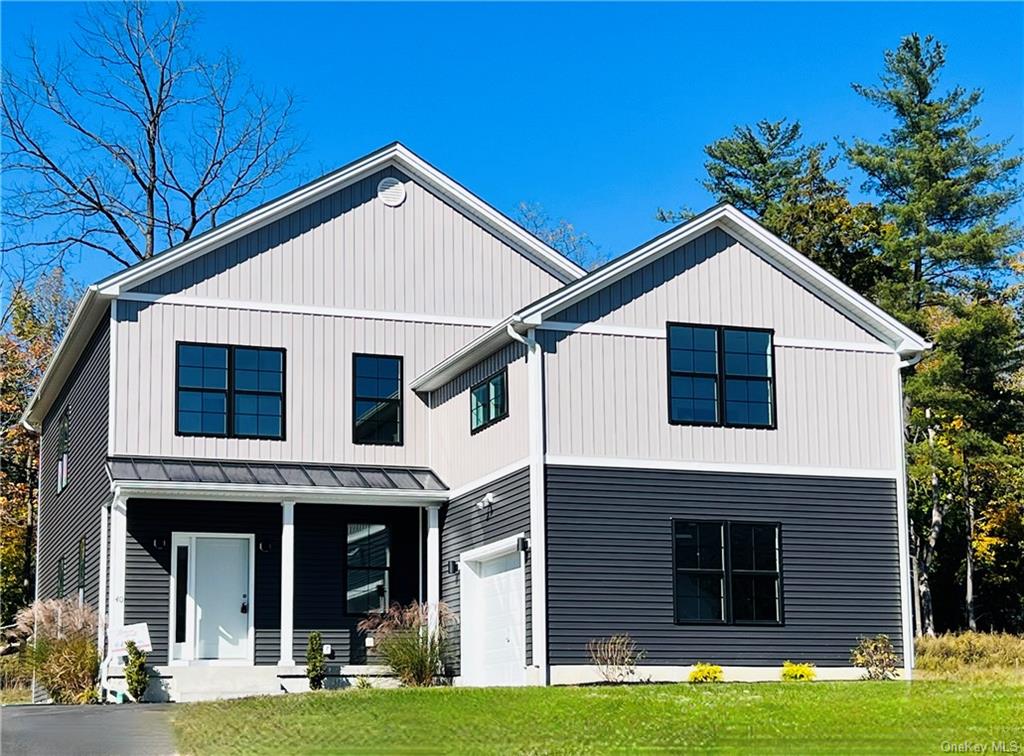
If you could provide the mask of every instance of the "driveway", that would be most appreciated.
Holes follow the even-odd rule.
[[[159,755],[176,753],[170,726],[171,705],[162,704],[126,705],[61,706],[45,705],[4,706],[0,711],[0,752],[5,756],[28,754],[71,756],[99,754],[121,755],[150,754]]]

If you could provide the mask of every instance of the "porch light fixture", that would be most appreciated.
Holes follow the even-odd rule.
[[[448,574],[455,575],[459,573],[459,565],[458,561],[454,560],[449,560],[447,563],[447,570]]]
[[[517,551],[525,553],[530,550],[530,539],[527,537],[521,537],[517,539]]]
[[[155,550],[161,551],[166,550],[167,546],[167,538],[154,538],[153,542],[153,546]]]
[[[262,553],[270,553],[272,550],[272,543],[264,540],[259,542],[259,551]]]

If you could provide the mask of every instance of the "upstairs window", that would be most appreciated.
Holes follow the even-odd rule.
[[[269,439],[283,440],[284,436],[284,349],[184,343],[178,343],[177,348],[177,414],[176,431],[180,435]]]
[[[674,549],[674,590],[675,618],[677,623],[781,624],[782,620],[780,568],[781,556],[779,525],[771,523],[713,522],[674,520],[673,525]]]
[[[476,432],[508,416],[507,389],[507,368],[502,371],[486,379],[472,388],[470,393],[471,427],[471,432]]]
[[[353,440],[356,444],[401,445],[403,441],[402,432],[402,357],[393,356],[354,354],[353,401]]]
[[[66,408],[60,418],[58,429],[58,452],[57,475],[57,492],[60,493],[67,487],[68,483],[70,442],[69,415]]]
[[[346,580],[346,613],[355,615],[385,610],[389,607],[390,534],[387,526],[380,524],[348,523],[347,528]]]
[[[669,419],[672,424],[713,425],[735,427],[774,428],[776,424],[774,393],[774,368],[773,335],[770,330],[678,324],[668,324]]]

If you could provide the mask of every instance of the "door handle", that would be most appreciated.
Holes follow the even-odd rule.
[[[248,606],[247,595],[243,594],[240,610],[241,614],[248,614]]]

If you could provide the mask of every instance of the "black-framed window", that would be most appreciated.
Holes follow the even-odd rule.
[[[69,478],[70,434],[69,410],[65,408],[60,417],[58,428],[58,454],[57,477],[57,492],[60,493],[67,487]]]
[[[508,416],[507,377],[507,368],[500,371],[472,387],[470,393],[471,432],[476,432]]]
[[[781,529],[778,523],[689,520],[677,519],[672,522],[674,545],[673,556],[675,621],[680,624],[689,623],[779,624],[783,621],[781,571]]]
[[[386,610],[389,604],[390,574],[390,533],[387,525],[376,523],[348,523],[346,542],[346,613],[354,615]]]
[[[725,579],[724,524],[719,522],[697,522],[675,521],[674,526],[675,552],[675,609],[677,621],[696,622],[725,622]]]
[[[357,444],[401,445],[403,441],[402,414],[402,358],[396,356],[361,354],[353,354],[353,442]]]
[[[65,560],[63,556],[58,558],[57,571],[57,598],[63,598],[65,594]]]
[[[86,540],[84,537],[79,540],[78,551],[77,574],[77,580],[76,587],[79,592],[83,591],[86,585]]]
[[[176,432],[180,435],[207,436],[283,440],[285,425],[285,354],[284,349],[180,342],[177,346],[177,385]]]
[[[757,329],[669,323],[667,327],[669,421],[674,424],[707,425],[722,425],[731,427],[776,428],[773,331],[766,329]]]

